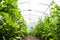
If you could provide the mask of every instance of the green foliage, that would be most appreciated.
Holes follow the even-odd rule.
[[[13,38],[17,37],[15,36],[24,37],[26,34],[27,36],[26,27],[27,29],[26,24],[24,20],[22,14],[21,16],[21,11],[18,10],[17,0],[3,0],[3,3],[2,0],[0,0],[0,40],[5,40],[3,39],[9,40],[13,40]]]
[[[60,6],[59,6],[55,3],[53,2],[51,6],[51,15],[50,16],[46,15],[43,21],[41,19],[39,20],[37,25],[35,27],[33,31],[33,35],[36,36],[37,36],[43,39],[44,40],[60,40]]]

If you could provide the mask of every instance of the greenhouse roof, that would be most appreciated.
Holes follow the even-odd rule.
[[[26,21],[28,25],[28,26],[33,27],[36,22],[37,22],[39,18],[43,19],[45,14],[48,13],[49,16],[50,14],[50,7],[52,0],[18,0],[18,6],[22,12],[22,14],[24,17],[24,18]],[[58,1],[54,0],[55,1],[59,4],[59,0]]]

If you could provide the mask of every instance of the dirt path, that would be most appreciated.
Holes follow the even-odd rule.
[[[25,37],[21,40],[41,40],[39,38],[32,36],[27,36],[29,37]]]

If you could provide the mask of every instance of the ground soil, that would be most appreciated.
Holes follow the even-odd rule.
[[[41,40],[37,37],[33,36],[27,36],[29,37],[25,37],[21,40]]]

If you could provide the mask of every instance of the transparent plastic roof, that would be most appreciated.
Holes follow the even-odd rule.
[[[48,13],[49,16],[50,12],[50,5],[52,1],[53,0],[18,0],[18,6],[22,12],[22,14],[24,17],[24,18],[26,21],[29,27],[30,24],[30,27],[33,27],[34,25],[34,23],[35,25],[39,18],[42,18],[43,20],[45,13]],[[59,2],[58,0],[57,4]],[[56,1],[57,0],[55,0],[55,1]]]

